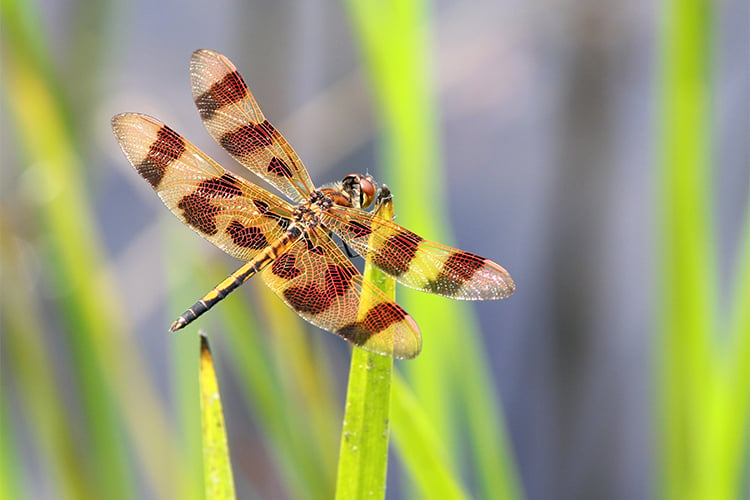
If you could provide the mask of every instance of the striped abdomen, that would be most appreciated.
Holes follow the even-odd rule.
[[[230,293],[253,276],[264,269],[286,251],[302,234],[301,228],[293,223],[281,237],[266,248],[252,260],[243,265],[199,300],[182,314],[170,327],[171,333],[186,326],[226,297]]]

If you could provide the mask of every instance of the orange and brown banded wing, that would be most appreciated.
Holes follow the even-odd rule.
[[[123,151],[136,170],[152,187],[170,210],[193,230],[229,254],[241,260],[250,260],[284,233],[291,220],[291,206],[278,197],[229,172],[169,127],[146,115],[126,113],[115,116],[112,120],[113,131]]]
[[[421,351],[421,336],[417,325],[408,313],[374,285],[364,279],[355,266],[345,257],[327,234],[318,228],[312,228],[308,234],[266,268],[261,275],[268,286],[293,310],[312,324],[342,337],[353,344],[372,352],[401,359],[414,358]]]
[[[323,219],[325,225],[336,233],[354,250],[401,283],[412,288],[457,299],[474,300],[487,300],[507,298],[515,291],[514,281],[506,270],[494,262],[471,253],[427,240],[393,222],[361,210],[335,206],[326,212]]]
[[[284,138],[266,119],[240,74],[232,63],[224,55],[204,49],[193,52],[190,65],[192,93],[205,127],[218,143],[243,165],[272,184],[291,199],[300,202],[306,201],[314,187],[307,171],[296,153]]]

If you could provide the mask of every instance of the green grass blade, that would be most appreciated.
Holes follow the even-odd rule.
[[[234,499],[235,495],[233,478],[220,394],[208,340],[205,334],[201,333],[200,338],[200,369],[199,374],[200,396],[200,403],[202,418],[202,433],[205,495],[207,499]]]
[[[748,203],[745,215],[744,237],[736,265],[736,283],[730,324],[731,344],[734,348],[730,349],[729,362],[730,367],[729,388],[727,392],[724,428],[724,447],[727,451],[726,464],[727,482],[731,482],[732,486],[729,491],[730,498],[740,498],[743,474],[747,474],[750,454],[750,375],[750,303],[750,203]]]
[[[386,487],[392,375],[393,376],[393,358],[379,355],[354,347],[352,355],[340,445],[336,493],[336,499],[362,498],[367,497],[384,498]],[[390,297],[395,299],[395,281],[367,261],[363,276]],[[379,216],[391,220],[394,216],[393,202],[389,199],[377,208]],[[362,303],[365,308],[372,302],[363,292]]]
[[[352,357],[346,403],[346,408],[342,430],[336,492],[336,499],[361,498],[368,497],[381,498],[385,496],[389,434],[391,384],[393,359],[355,348]]]
[[[381,133],[380,163],[384,172],[380,177],[381,182],[387,182],[399,204],[399,223],[427,238],[445,241],[445,233],[438,222],[446,220],[446,214],[435,200],[444,200],[444,185],[437,150],[436,112],[431,93],[430,76],[431,67],[427,41],[428,13],[425,1],[385,2],[368,0],[347,2],[355,33],[360,44],[363,63],[369,77]],[[417,321],[425,337],[423,350],[418,359],[405,368],[419,402],[433,417],[433,425],[446,441],[449,459],[455,459],[457,405],[452,361],[446,364],[453,346],[445,342],[439,333],[459,330],[455,314],[460,307],[442,299],[405,290],[399,296],[399,301]],[[424,208],[428,195],[430,206],[429,216]]]
[[[450,460],[442,438],[435,430],[432,420],[420,406],[409,386],[401,377],[394,377],[394,384],[392,414],[394,443],[406,469],[413,479],[422,498],[465,499],[470,497],[461,484]],[[500,492],[487,498],[504,498]]]
[[[717,402],[717,373],[712,368],[712,334],[716,333],[715,296],[716,273],[712,242],[710,189],[711,183],[709,123],[710,83],[710,27],[713,20],[711,2],[704,0],[669,0],[663,13],[661,96],[662,101],[661,220],[659,231],[661,242],[662,344],[659,349],[660,404],[659,425],[662,477],[661,498],[708,498],[717,493],[715,481],[716,468],[714,446],[711,442],[715,420],[713,411]]]
[[[381,162],[386,175],[380,179],[387,181],[399,202],[399,223],[427,238],[442,241],[451,240],[445,224],[448,218],[441,204],[445,190],[438,146],[437,114],[431,81],[430,27],[428,3],[420,0],[403,2],[370,0],[347,2],[355,36],[362,47],[362,57],[371,80],[383,142]],[[425,337],[424,349],[418,360],[405,367],[418,400],[447,449],[446,459],[458,465],[459,457],[468,451],[473,467],[466,471],[474,474],[479,490],[486,496],[502,494],[513,498],[520,490],[499,412],[499,403],[473,319],[464,304],[405,290],[399,300],[418,322]],[[462,437],[461,421],[469,421],[473,426],[466,441]]]
[[[522,498],[520,479],[512,453],[509,439],[504,431],[506,427],[504,419],[499,409],[500,403],[494,389],[485,354],[473,337],[465,337],[460,333],[455,336],[464,338],[457,357],[463,359],[462,366],[472,366],[465,371],[462,387],[459,394],[468,424],[468,439],[472,444],[475,475],[482,498],[498,497],[508,500]]]

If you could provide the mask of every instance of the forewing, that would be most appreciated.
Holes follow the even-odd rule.
[[[125,113],[112,118],[113,131],[123,151],[136,170],[152,187],[170,210],[186,224],[202,236],[229,254],[239,259],[249,260],[281,235],[290,223],[291,207],[275,195],[229,172],[169,127],[146,115]]]
[[[416,289],[457,299],[476,300],[500,299],[510,296],[515,290],[514,281],[506,270],[494,262],[477,255],[427,240],[393,222],[361,210],[338,206],[334,206],[325,213],[323,219],[325,225],[336,233],[355,251],[403,284]]]
[[[397,304],[375,286],[363,278],[355,266],[345,257],[327,234],[318,228],[311,228],[306,237],[297,242],[262,272],[262,277],[269,287],[292,309],[305,319],[317,326],[340,336],[353,344],[375,353],[398,358],[413,358],[421,351],[421,336],[414,320]]]
[[[292,200],[303,203],[314,188],[308,173],[298,156],[281,134],[266,120],[249,89],[234,65],[224,55],[204,49],[193,52],[190,66],[192,93],[204,124],[211,135],[235,158],[246,167],[272,184]]]

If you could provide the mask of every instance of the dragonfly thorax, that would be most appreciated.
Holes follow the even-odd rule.
[[[307,227],[317,226],[321,223],[320,218],[320,214],[333,206],[334,202],[330,197],[318,190],[314,190],[310,195],[308,202],[297,206],[292,213],[295,221],[303,224]]]

